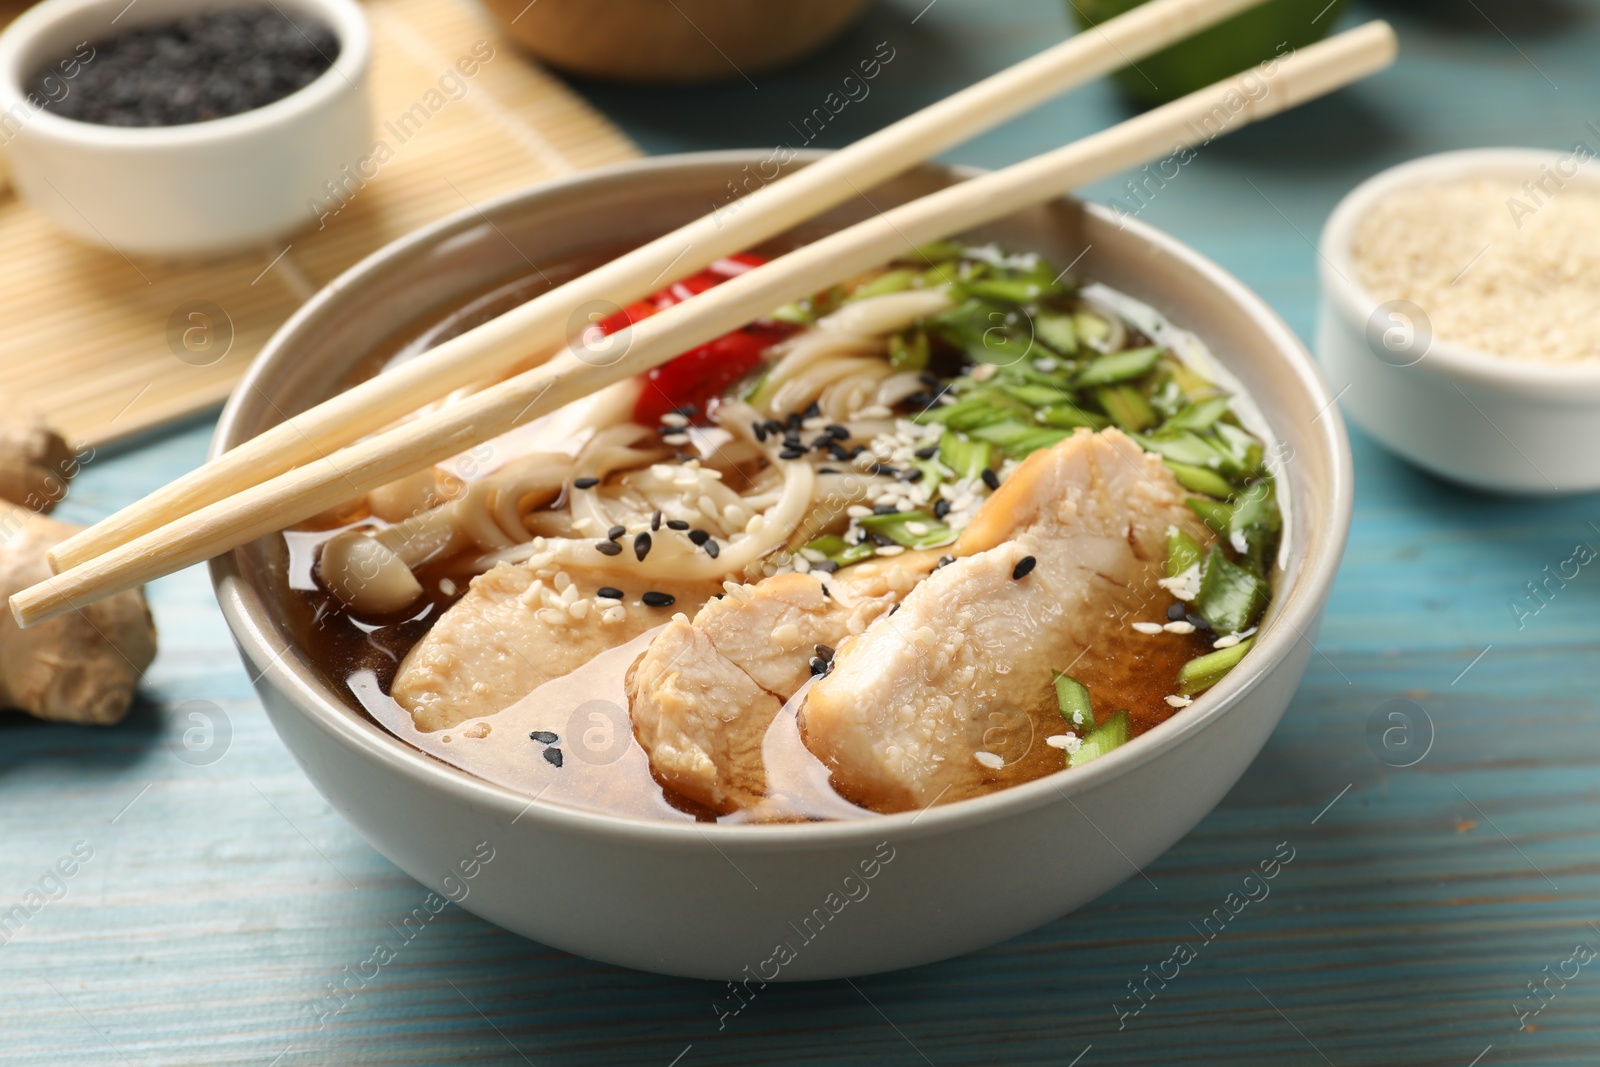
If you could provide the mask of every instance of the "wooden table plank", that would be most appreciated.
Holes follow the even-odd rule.
[[[628,972],[545,950],[450,907],[405,946],[344,1014],[318,1028],[323,993],[419,902],[424,892],[375,854],[309,787],[263,720],[198,571],[160,582],[151,591],[165,641],[141,707],[123,728],[96,732],[7,721],[0,751],[0,909],[19,897],[77,840],[96,850],[77,878],[0,951],[0,1064],[479,1064],[1022,1063],[1141,1064],[1595,1064],[1600,986],[1590,966],[1521,1031],[1511,1004],[1581,941],[1600,947],[1599,733],[1594,729],[1597,591],[1587,569],[1520,630],[1508,602],[1581,541],[1600,546],[1596,498],[1511,502],[1458,491],[1418,474],[1356,434],[1357,526],[1305,684],[1265,752],[1218,809],[1163,859],[1089,908],[991,950],[926,968],[856,981],[770,989],[719,1033],[712,1006],[720,987]],[[1341,192],[1382,166],[1419,153],[1474,144],[1569,145],[1600,112],[1599,27],[1593,10],[1569,3],[1419,2],[1358,10],[1395,17],[1406,49],[1401,65],[1366,86],[1206,149],[1142,216],[1194,244],[1263,293],[1304,337],[1314,326],[1316,230]],[[866,100],[844,111],[822,141],[837,144],[1059,37],[1065,24],[1053,0],[936,0],[892,0],[819,58],[750,86],[646,93],[580,84],[579,89],[652,152],[775,141],[880,40],[898,50]],[[203,426],[91,465],[66,512],[90,518],[194,464],[204,450]],[[999,165],[1110,122],[1127,111],[1106,86],[1092,86],[952,155]],[[1410,700],[1433,721],[1434,746],[1414,768],[1387,767],[1367,743],[1368,719],[1394,699]],[[172,755],[189,699],[219,705],[234,731],[226,756],[210,767],[189,767]],[[1296,851],[1265,900],[1249,905],[1208,943],[1194,930],[1281,841]],[[1182,940],[1198,957],[1121,1029],[1115,1005]]]

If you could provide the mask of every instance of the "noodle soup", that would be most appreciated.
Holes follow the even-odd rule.
[[[1082,765],[1174,715],[1246,655],[1270,590],[1283,525],[1259,422],[1193,337],[1105,286],[1078,284],[1035,255],[946,243],[846,281],[431,470],[373,492],[287,538],[291,619],[331,680],[385,727],[438,758],[528,794],[618,813],[731,822],[858,818],[956,801]],[[374,372],[530,297],[545,283],[521,279],[475,299],[377,355]],[[739,255],[592,325],[580,341],[599,354],[620,328],[760,262]]]

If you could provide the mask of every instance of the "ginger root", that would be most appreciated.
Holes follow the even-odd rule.
[[[12,502],[41,513],[50,511],[65,493],[67,482],[78,466],[78,460],[64,439],[37,416],[0,393],[0,500]]]
[[[32,628],[21,630],[7,610],[0,617],[0,707],[15,708],[45,720],[108,725],[120,721],[127,712],[139,680],[155,656],[157,634],[142,591],[132,589]],[[23,507],[0,503],[0,596],[5,598],[52,575],[44,554],[51,547],[78,530],[76,526],[45,517]]]

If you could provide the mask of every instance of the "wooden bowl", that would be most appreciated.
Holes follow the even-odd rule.
[[[734,80],[788,64],[820,47],[852,23],[869,0],[536,0],[484,0],[507,34],[522,48],[549,65],[571,73],[609,81],[639,84],[691,84]]]

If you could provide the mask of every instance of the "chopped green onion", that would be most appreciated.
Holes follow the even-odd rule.
[[[866,298],[898,292],[911,288],[921,272],[909,269],[902,268],[889,271],[860,286],[851,293],[848,299],[853,300]]]
[[[1182,574],[1200,563],[1203,557],[1202,548],[1194,538],[1180,529],[1173,528],[1168,536],[1166,570],[1166,577],[1172,578]]]
[[[1245,430],[1225,422],[1218,422],[1215,427],[1215,432],[1220,441],[1223,451],[1239,471],[1244,472],[1254,471],[1260,467],[1263,456],[1263,448],[1259,440]]]
[[[966,291],[983,298],[1019,305],[1031,303],[1046,298],[1062,295],[1065,291],[1062,287],[1052,284],[1049,279],[1023,278],[991,278],[965,283]]]
[[[969,436],[975,440],[988,442],[1008,451],[1016,442],[1025,438],[1035,432],[1037,428],[1012,420],[973,429]]]
[[[1270,601],[1271,591],[1266,580],[1245,567],[1231,561],[1225,556],[1220,546],[1213,546],[1207,558],[1199,592],[1191,606],[1220,636],[1241,632],[1255,623]]]
[[[1122,745],[1129,739],[1131,728],[1128,711],[1123,709],[1116,712],[1087,735],[1077,750],[1068,757],[1068,767],[1078,767]]]
[[[937,241],[916,248],[906,261],[938,264],[948,260],[960,259],[965,253],[965,247],[956,242],[946,241]]]
[[[1216,469],[1221,467],[1226,457],[1207,441],[1192,432],[1169,430],[1170,422],[1155,436],[1139,436],[1135,438],[1145,450],[1156,453],[1170,461],[1192,466]],[[1223,497],[1232,493],[1231,486]]]
[[[1058,404],[1069,399],[1061,388],[1053,385],[1033,383],[1002,386],[1001,391],[1015,399],[1036,408]]]
[[[1033,317],[1034,337],[1060,355],[1069,356],[1074,355],[1078,349],[1078,332],[1071,315],[1040,310]]]
[[[809,306],[809,301],[797,301],[782,306],[769,313],[766,317],[773,320],[801,326],[810,326],[817,318]]]
[[[811,541],[803,547],[823,554],[830,560],[842,567],[875,556],[877,547],[869,541],[858,544],[850,544],[837,534],[826,534]]]
[[[1185,503],[1213,531],[1220,534],[1224,533],[1229,529],[1234,509],[1232,505],[1225,502],[1198,498],[1188,498]]]
[[[898,333],[891,336],[889,343],[889,362],[896,371],[921,371],[927,367],[930,356],[928,339],[925,331],[918,330],[910,332],[909,341],[906,334]]]
[[[1226,498],[1232,495],[1234,491],[1230,483],[1215,471],[1166,459],[1166,464],[1180,484],[1191,491],[1201,493],[1220,498]]]
[[[969,431],[984,426],[1006,421],[1027,413],[1027,409],[994,392],[985,392],[967,397],[954,404],[932,407],[914,416],[912,421],[920,423],[939,423],[956,430]]]
[[[1101,356],[1090,362],[1079,375],[1076,384],[1080,386],[1104,385],[1128,381],[1142,377],[1152,369],[1162,354],[1162,349],[1153,346],[1116,352]]]
[[[1084,410],[1071,403],[1066,403],[1044,408],[1035,412],[1035,420],[1050,426],[1069,428],[1085,427],[1096,430],[1100,429],[1109,424],[1109,420],[1102,416]]]
[[[977,478],[992,462],[992,445],[987,442],[970,440],[952,432],[947,432],[941,437],[939,459],[948,468],[953,471],[957,478]]]
[[[1152,426],[1157,420],[1157,416],[1138,388],[1128,385],[1102,387],[1096,391],[1096,398],[1113,422],[1126,432],[1137,433]]]
[[[913,511],[881,515],[865,516],[857,520],[858,525],[867,531],[885,536],[907,548],[927,548],[949,543],[955,539],[955,531],[942,522],[922,512]],[[915,533],[908,529],[909,524],[918,524],[925,529],[920,533]]]
[[[1110,324],[1103,317],[1087,312],[1080,312],[1074,315],[1074,324],[1078,337],[1087,342],[1102,341],[1109,337],[1111,332]]]
[[[1075,726],[1092,730],[1095,722],[1088,689],[1074,678],[1062,672],[1053,672],[1059,710],[1062,717]]]
[[[767,365],[747,381],[738,394],[740,400],[749,403],[753,403],[762,391],[767,381],[771,366]]]
[[[1230,402],[1227,397],[1214,397],[1194,403],[1181,411],[1167,422],[1165,428],[1170,428],[1202,431],[1211,427],[1228,411]]]
[[[1212,687],[1235,666],[1236,666],[1253,645],[1253,637],[1230,647],[1215,651],[1186,662],[1180,669],[1177,679],[1177,685],[1181,695],[1192,696]]]
[[[1269,479],[1255,483],[1238,496],[1228,527],[1229,541],[1251,564],[1257,572],[1264,575],[1268,569],[1267,558],[1281,528],[1282,516],[1276,504],[1273,484]]]

